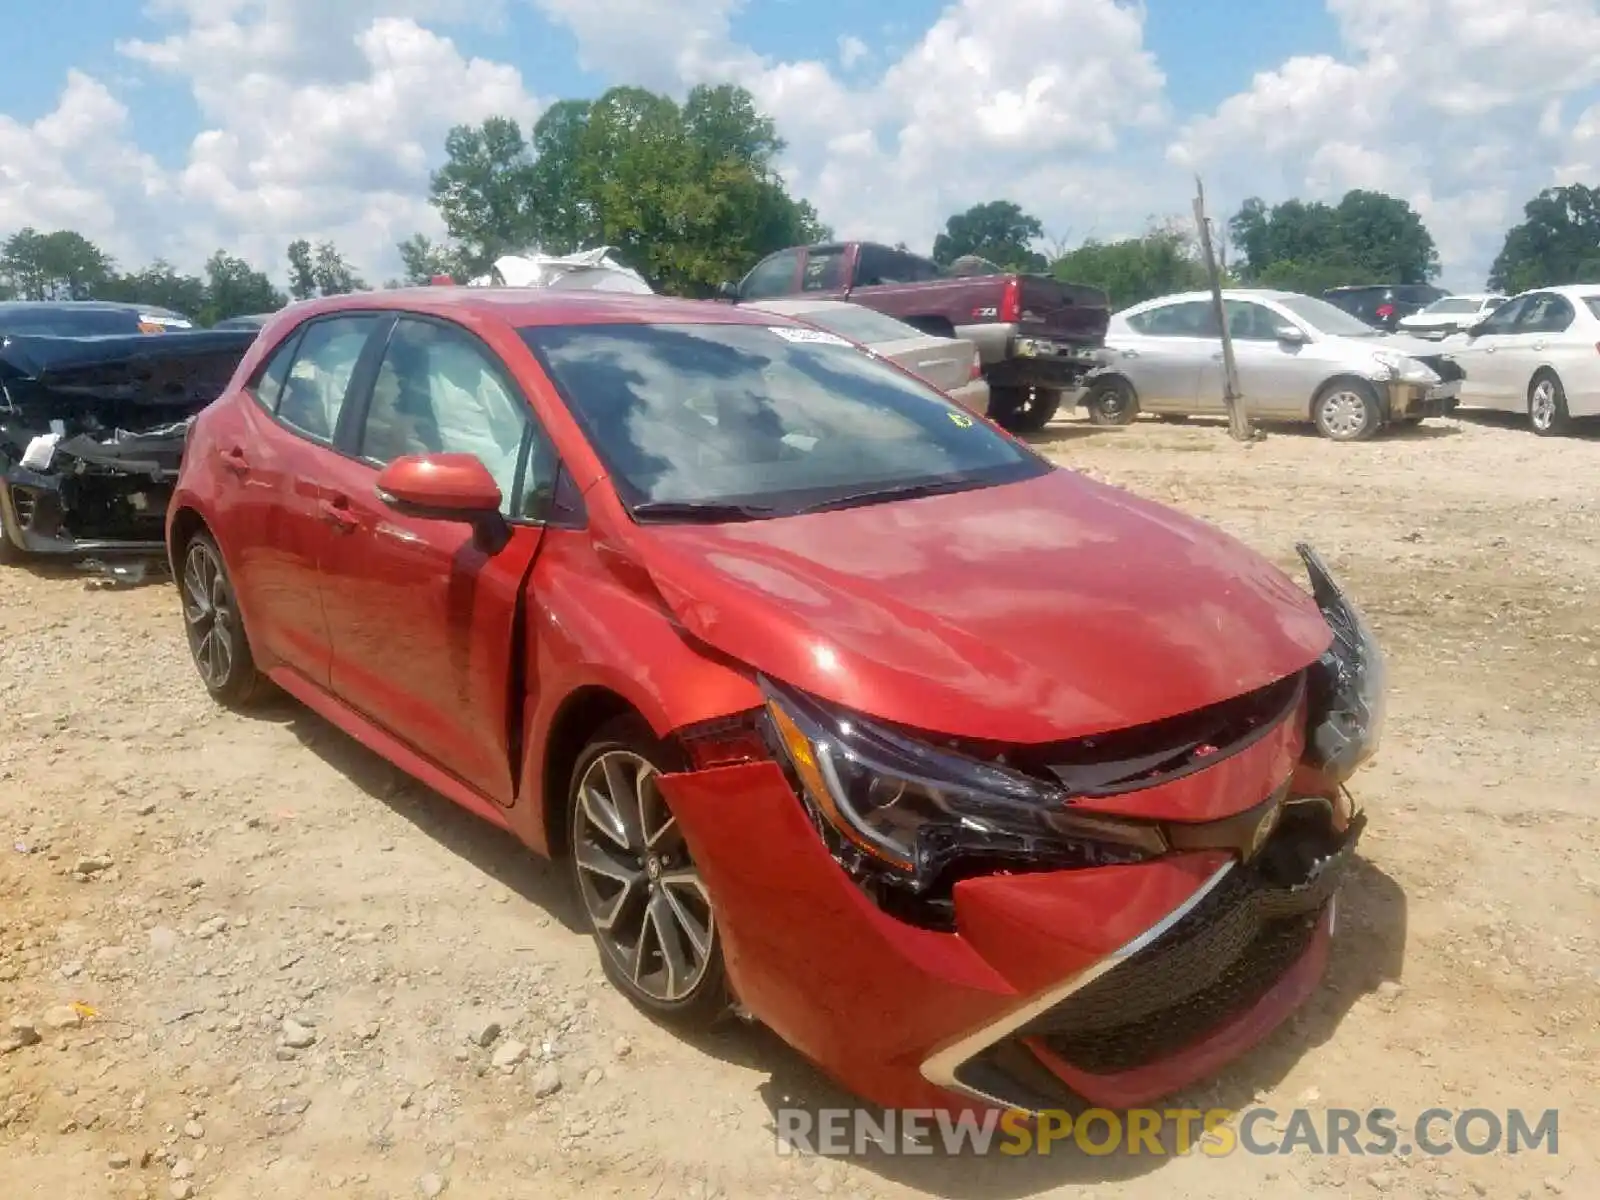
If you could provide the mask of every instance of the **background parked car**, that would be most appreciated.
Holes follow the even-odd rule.
[[[1522,293],[1507,301],[1476,326],[1444,343],[1441,348],[1464,374],[1459,398],[1462,405],[1527,414],[1533,431],[1542,436],[1565,434],[1574,418],[1600,415],[1600,284],[1563,286]]]
[[[991,391],[982,374],[982,362],[976,346],[970,339],[954,338],[925,333],[901,321],[856,304],[829,300],[800,299],[753,302],[744,307],[798,319],[865,347],[927,381],[971,411],[988,416]]]
[[[788,248],[762,259],[738,284],[723,284],[723,296],[741,303],[795,296],[849,300],[904,321],[927,333],[971,339],[980,351],[990,391],[991,416],[1000,425],[1015,432],[1038,431],[1054,417],[1067,391],[1075,390],[1103,360],[1101,351],[1110,311],[1107,294],[1099,289],[1060,281],[1049,275],[1021,273],[957,274],[922,256],[876,243],[848,242]]]
[[[1241,392],[1248,410],[1256,418],[1313,423],[1322,435],[1342,442],[1370,437],[1387,424],[1413,422],[1454,408],[1458,374],[1431,345],[1382,333],[1322,299],[1296,293],[1242,289],[1223,292]],[[1222,349],[1210,293],[1195,292],[1147,301],[1114,315],[1106,340],[1111,364],[1096,375],[1080,401],[1096,424],[1126,424],[1140,411],[1166,415],[1225,414]]]
[[[80,337],[140,333],[161,333],[194,328],[189,317],[164,308],[103,301],[14,301],[0,303],[0,337],[11,335],[43,335],[63,337]]]
[[[1374,327],[1394,331],[1402,319],[1451,294],[1445,290],[1426,284],[1380,284],[1338,287],[1324,292],[1322,298]]]
[[[221,320],[215,323],[211,328],[228,330],[247,329],[254,329],[259,330],[277,313],[259,313],[240,315]]]
[[[1398,321],[1398,331],[1409,335],[1426,339],[1440,339],[1478,324],[1505,302],[1506,297],[1496,294],[1458,294],[1445,297]]]

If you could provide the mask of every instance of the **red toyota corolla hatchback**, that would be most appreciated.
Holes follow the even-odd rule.
[[[169,547],[197,669],[219,702],[245,703],[264,677],[445,796],[570,866],[609,979],[643,1009],[692,1025],[735,1011],[760,1020],[858,1095],[888,1106],[1057,1109],[1072,1098],[1128,1107],[1202,1078],[1261,1038],[1314,990],[1327,956],[1336,889],[1363,823],[1343,783],[1377,745],[1383,662],[1364,621],[1307,547],[1308,590],[1212,527],[1056,466],[897,368],[832,334],[737,307],[645,296],[440,287],[296,304],[268,323],[224,395],[194,422],[168,521]]]

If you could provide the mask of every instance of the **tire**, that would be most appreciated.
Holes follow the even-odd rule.
[[[1376,392],[1368,382],[1356,379],[1340,379],[1327,384],[1319,391],[1312,404],[1312,421],[1323,437],[1340,442],[1351,442],[1371,439],[1382,425],[1382,409]]]
[[[1000,426],[1010,432],[1022,434],[1039,432],[1056,416],[1062,401],[1062,392],[1054,389],[1010,386],[992,389],[988,415]]]
[[[1558,377],[1551,371],[1540,371],[1530,382],[1528,393],[1528,411],[1530,426],[1536,435],[1545,437],[1566,435],[1571,429],[1571,419],[1563,387]]]
[[[195,534],[185,545],[178,580],[188,642],[197,671],[212,698],[227,707],[240,708],[247,705],[261,693],[264,678],[256,666],[224,560],[211,534],[202,531]]]
[[[607,978],[622,994],[647,1013],[687,1031],[708,1030],[728,1014],[731,1008],[719,928],[704,886],[659,789],[648,786],[649,776],[683,767],[678,755],[658,740],[640,718],[631,715],[608,722],[587,745],[577,761],[568,787],[568,857],[574,885]],[[669,942],[689,973],[675,979]]]
[[[1087,389],[1081,402],[1086,410],[1090,423],[1099,426],[1117,426],[1131,424],[1138,412],[1137,397],[1131,385],[1124,379],[1114,377],[1095,381]]]

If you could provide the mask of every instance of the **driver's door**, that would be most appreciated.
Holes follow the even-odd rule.
[[[345,453],[324,476],[328,499],[338,514],[342,547],[323,566],[321,588],[332,648],[331,688],[340,699],[489,799],[505,807],[514,801],[515,773],[511,758],[512,685],[523,587],[542,539],[541,519],[554,482],[556,453],[504,363],[484,342],[454,323],[407,316],[397,322],[371,385],[348,428]],[[374,487],[380,468],[400,455],[466,451],[477,456],[500,485],[512,531],[508,545],[491,556],[478,547],[468,524],[401,515],[381,500]]]
[[[1448,356],[1460,366],[1464,375],[1459,393],[1459,404],[1464,407],[1507,409],[1512,389],[1511,376],[1514,369],[1505,355],[1518,331],[1518,320],[1528,302],[1527,296],[1512,299],[1500,307],[1481,325],[1478,333],[1468,335],[1464,345],[1452,349]]]

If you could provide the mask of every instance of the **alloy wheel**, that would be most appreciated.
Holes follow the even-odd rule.
[[[709,896],[658,785],[659,770],[639,753],[614,749],[597,757],[582,775],[574,817],[573,846],[581,896],[603,948],[642,993],[659,1003],[676,1004],[691,996],[705,978],[713,957],[715,926]]]
[[[1354,438],[1362,432],[1367,420],[1366,402],[1363,397],[1351,390],[1343,389],[1329,393],[1323,400],[1321,406],[1322,424],[1331,436],[1340,439]]]
[[[1546,378],[1538,381],[1533,390],[1530,399],[1530,420],[1537,431],[1549,431],[1556,420],[1557,404],[1555,385],[1552,379]]]
[[[183,608],[191,651],[204,681],[211,690],[219,689],[227,683],[234,665],[237,617],[222,567],[210,545],[196,538],[187,549],[183,578]]]

